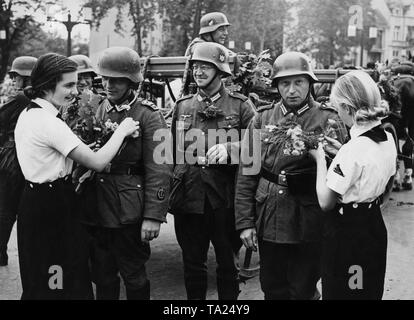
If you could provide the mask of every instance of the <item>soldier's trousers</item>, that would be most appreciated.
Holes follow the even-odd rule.
[[[259,240],[260,264],[260,281],[262,290],[266,300],[309,300],[319,298],[316,286],[321,274],[321,243],[279,244]]]
[[[128,300],[150,300],[150,284],[146,272],[145,264],[148,260],[150,256],[150,246],[141,241],[141,224],[133,224],[118,228],[89,227],[88,231],[92,238],[91,266],[93,282],[96,284],[96,298],[99,300],[119,300],[120,282],[119,273],[123,280],[126,288]]]
[[[210,205],[206,198],[206,206],[203,215],[195,214],[182,214],[174,216],[175,222],[175,229],[177,240],[182,250],[184,266],[184,277],[188,300],[205,300],[207,291],[207,262],[209,246],[211,241],[215,251],[217,266],[217,284],[218,298],[221,300],[236,300],[239,293],[239,288],[237,258],[237,254],[240,247],[240,240],[235,230],[234,217],[234,213],[232,209],[221,209],[213,210]]]

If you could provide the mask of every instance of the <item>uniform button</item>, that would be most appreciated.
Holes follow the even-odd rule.
[[[52,184],[49,184],[49,187],[52,188],[53,188]]]
[[[263,141],[267,143],[268,141],[269,143],[269,139],[267,138]]]
[[[137,187],[140,188],[141,188],[141,185],[138,184]]]
[[[283,190],[280,190],[279,193],[281,195],[284,193]]]
[[[357,209],[358,208],[358,204],[356,203],[354,203],[353,206],[354,209]]]
[[[34,187],[33,184],[30,184],[30,188],[33,188]]]
[[[285,178],[283,178],[282,181],[285,182],[288,180]]]
[[[342,216],[343,214],[343,208],[342,206],[339,210],[339,212]]]
[[[228,128],[231,128],[231,125],[228,125]]]
[[[100,182],[103,183],[104,181],[104,179],[100,179]]]
[[[284,175],[287,173],[285,171],[281,171],[281,174]]]
[[[369,209],[371,209],[372,205],[371,203],[368,208]]]
[[[202,166],[203,171],[206,167],[204,166]]]

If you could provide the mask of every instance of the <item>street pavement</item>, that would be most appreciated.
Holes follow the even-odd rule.
[[[389,202],[383,211],[384,218],[388,231],[388,257],[384,296],[385,300],[410,300],[414,298],[414,191],[406,191],[393,193]],[[167,224],[162,225],[160,237],[151,243],[152,252],[150,261],[147,265],[147,269],[151,283],[151,300],[185,300],[186,296],[183,281],[182,261],[181,252],[175,238],[173,223],[173,217],[169,215]],[[0,300],[15,300],[20,298],[21,292],[21,285],[19,273],[16,233],[16,228],[14,228],[9,244],[9,266],[0,268]],[[241,285],[240,300],[263,300],[258,276]],[[209,272],[208,276],[209,284],[207,300],[217,300],[215,276],[214,250],[210,247],[208,265]],[[258,264],[257,254],[253,254],[252,265]],[[122,288],[121,299],[125,299],[125,292]],[[244,256],[242,251],[241,262]]]

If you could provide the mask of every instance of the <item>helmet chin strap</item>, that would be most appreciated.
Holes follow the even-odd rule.
[[[202,87],[200,87],[201,89],[205,89],[209,87],[215,80],[218,76],[218,72],[219,73],[216,69],[216,72],[214,76],[209,82],[208,84]]]
[[[310,83],[308,92],[306,98],[304,100],[299,106],[295,107],[296,110],[298,110],[305,106],[305,105],[309,103],[310,98],[311,94],[311,86],[314,84]],[[286,103],[284,99],[283,100],[284,105]],[[286,104],[288,107],[292,107],[290,106]]]

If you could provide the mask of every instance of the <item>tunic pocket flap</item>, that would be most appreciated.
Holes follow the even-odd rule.
[[[220,129],[227,129],[236,128],[240,127],[240,121],[238,117],[231,116],[227,116],[222,120],[217,122],[217,127]]]

